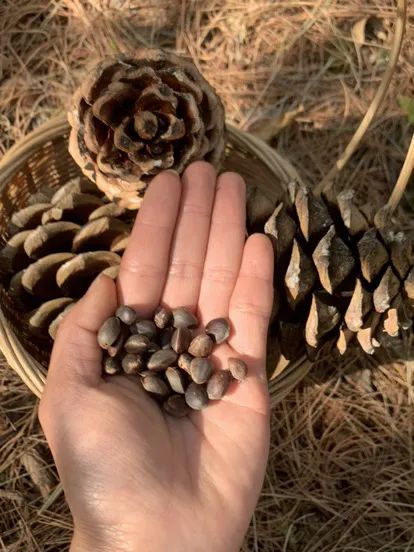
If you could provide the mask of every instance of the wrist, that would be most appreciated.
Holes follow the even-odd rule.
[[[75,529],[70,547],[70,552],[85,552],[88,550],[92,550],[95,552],[106,552],[110,550],[110,548],[107,542],[92,535],[83,533]]]
[[[129,534],[124,533],[122,534],[113,532],[109,530],[101,531],[81,531],[75,528],[70,548],[70,552],[112,552],[115,550],[118,552],[134,552],[140,550],[140,546],[134,536]]]
[[[151,552],[165,552],[167,549],[172,552],[176,552],[174,548],[168,548],[167,543],[157,542],[144,533],[139,534],[128,530],[114,529],[107,528],[103,530],[90,530],[80,529],[75,526],[70,548],[70,552],[114,552],[115,549],[118,552],[140,552],[143,550],[151,550]],[[182,550],[182,548],[177,548],[177,552]]]

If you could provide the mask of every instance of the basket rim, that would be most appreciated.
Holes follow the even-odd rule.
[[[69,131],[70,127],[65,113],[61,113],[40,126],[19,141],[9,149],[0,161],[0,189],[7,185],[8,181],[16,174],[33,153],[50,140]],[[29,389],[40,399],[46,380],[46,370],[23,346],[4,315],[0,304],[0,349],[9,365],[19,376]],[[288,182],[294,180],[301,182],[302,180],[299,174],[289,161],[260,139],[231,125],[226,125],[229,141],[234,147],[249,151],[259,159],[279,180],[285,189]],[[311,369],[312,363],[304,356],[290,364],[282,373],[269,381],[269,388],[272,406],[283,399],[289,392]]]

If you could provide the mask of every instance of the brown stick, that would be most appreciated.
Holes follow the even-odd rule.
[[[393,190],[387,203],[388,208],[390,213],[394,212],[398,205],[402,197],[414,168],[414,135],[413,135],[405,160],[397,181]]]
[[[318,194],[327,191],[332,186],[334,178],[344,167],[358,146],[381,105],[386,94],[396,66],[397,64],[402,43],[405,30],[407,9],[407,0],[397,0],[397,13],[395,29],[390,55],[389,61],[381,82],[373,99],[365,115],[345,149],[334,165],[318,185],[314,191]]]

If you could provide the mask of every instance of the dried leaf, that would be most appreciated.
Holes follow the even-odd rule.
[[[34,484],[39,490],[41,495],[44,499],[48,497],[51,491],[53,484],[50,475],[49,476],[47,465],[39,459],[39,457],[31,452],[24,452],[20,457],[20,461]]]

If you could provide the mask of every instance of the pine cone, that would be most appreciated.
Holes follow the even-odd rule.
[[[68,114],[68,118],[71,128],[69,151],[86,176],[95,182],[110,200],[130,209],[138,208],[149,181],[161,170],[172,168],[180,174],[190,162],[203,158],[217,167],[220,163],[225,146],[224,110],[221,102],[211,87],[190,61],[163,51],[148,49],[141,49],[131,57],[124,55],[108,58],[99,63],[91,75],[76,92],[73,98],[73,105]]]
[[[67,312],[77,299],[83,295],[94,278],[103,271],[112,277],[116,277],[122,253],[126,246],[132,225],[132,212],[108,201],[92,182],[76,177],[56,191],[46,189],[33,196],[30,205],[13,214],[9,228],[10,238],[0,253],[0,268],[8,297],[20,320],[27,322],[27,331],[39,337],[54,336],[63,311]]]
[[[342,355],[350,343],[359,344],[366,353],[372,354],[386,335],[395,336],[411,326],[412,308],[414,304],[414,272],[411,243],[407,236],[388,222],[377,226],[369,215],[355,205],[352,191],[344,191],[331,201],[326,198],[317,198],[310,189],[302,185],[291,184],[289,189],[290,201],[278,205],[266,223],[265,231],[273,241],[276,259],[275,273],[279,306],[274,318],[273,330],[278,336],[283,355],[292,361],[303,352],[305,344],[312,359],[326,342],[333,342]]]

